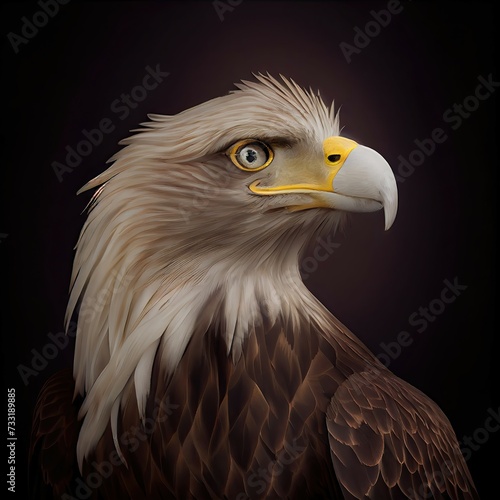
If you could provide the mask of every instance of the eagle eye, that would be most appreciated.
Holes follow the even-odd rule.
[[[231,147],[228,152],[232,162],[240,169],[246,171],[258,171],[268,166],[272,161],[274,157],[273,150],[266,144],[260,141],[252,139],[246,139],[238,142]]]

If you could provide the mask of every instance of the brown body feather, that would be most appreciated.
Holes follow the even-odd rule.
[[[384,207],[386,228],[391,226],[397,211],[397,184],[389,164],[377,152],[340,136],[338,115],[316,95],[283,78],[281,83],[270,76],[257,75],[257,82],[244,82],[233,92],[172,116],[153,115],[113,158],[113,165],[83,188],[96,188],[76,250],[66,322],[79,310],[72,380],[67,372],[51,379],[43,389],[35,413],[32,443],[32,464],[35,498],[175,499],[315,498],[376,500],[425,497],[465,499],[478,498],[449,421],[431,400],[393,375],[313,297],[302,281],[298,263],[306,244],[340,226],[346,211],[373,211]],[[271,160],[254,169],[244,168],[228,153],[244,141],[258,158],[266,150]],[[75,393],[84,399],[71,403]]]
[[[304,328],[294,335],[284,323],[257,327],[246,341],[241,358],[233,364],[219,330],[193,337],[177,369],[167,383],[158,363],[153,368],[153,386],[148,401],[146,417],[141,425],[135,400],[124,406],[119,417],[118,444],[126,464],[116,465],[118,456],[109,426],[86,463],[79,481],[68,481],[67,474],[54,475],[54,465],[59,463],[62,471],[77,471],[75,448],[78,427],[75,423],[76,410],[70,404],[54,406],[54,401],[70,400],[71,392],[46,391],[38,407],[38,416],[54,407],[60,414],[56,426],[43,425],[45,418],[36,417],[34,434],[34,451],[38,454],[44,478],[49,478],[56,499],[64,491],[74,495],[70,488],[80,484],[80,492],[91,492],[90,498],[176,499],[313,498],[362,498],[371,499],[428,498],[429,487],[436,498],[473,499],[477,496],[450,425],[440,410],[428,398],[387,371],[366,349],[338,324],[332,324],[332,335],[326,335],[304,321]],[[56,442],[56,449],[68,446],[65,462],[47,452],[49,442]]]
[[[46,499],[59,498],[72,487],[72,482],[78,471],[75,456],[76,445],[80,426],[77,416],[79,403],[73,401],[74,387],[74,382],[71,370],[63,370],[50,377],[44,385],[40,393],[34,412],[30,452],[30,488],[32,497],[39,500]]]

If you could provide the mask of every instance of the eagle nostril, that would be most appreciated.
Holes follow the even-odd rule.
[[[341,156],[340,154],[332,154],[327,157],[330,162],[336,162],[340,160]]]

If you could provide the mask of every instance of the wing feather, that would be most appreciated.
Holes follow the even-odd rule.
[[[470,500],[478,498],[473,482],[459,448],[458,442],[449,421],[436,404],[419,391],[390,373],[383,371],[375,379],[367,372],[356,373],[350,376],[337,390],[329,405],[326,418],[332,462],[340,484],[346,498],[382,500],[420,497],[427,498],[432,494],[434,499],[447,498]]]
[[[63,370],[50,377],[41,390],[34,411],[30,449],[30,488],[34,498],[50,498],[54,495],[61,495],[69,491],[70,484],[77,470],[76,459],[76,443],[80,425],[77,418],[78,405],[73,403],[74,383],[71,370]]]

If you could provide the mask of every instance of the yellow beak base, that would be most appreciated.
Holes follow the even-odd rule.
[[[333,192],[333,182],[335,177],[340,170],[351,151],[356,148],[358,144],[353,140],[338,136],[333,136],[324,140],[323,145],[323,149],[324,161],[322,166],[318,168],[317,177],[317,182],[309,183],[298,182],[291,184],[286,184],[274,186],[260,186],[260,181],[255,181],[248,187],[254,194],[264,195],[298,193],[309,193],[312,191],[320,191]],[[297,177],[301,173],[297,172]]]

